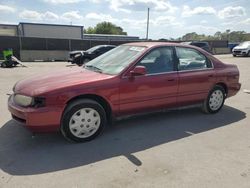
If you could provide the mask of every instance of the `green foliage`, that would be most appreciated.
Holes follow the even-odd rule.
[[[244,41],[249,40],[249,35],[247,35],[245,31],[230,31],[229,29],[224,32],[217,31],[214,35],[210,35],[198,34],[196,32],[188,33],[177,39],[180,40],[187,41],[191,41],[198,40],[196,41],[205,40],[227,40],[230,42],[240,42]]]
[[[94,28],[90,27],[85,30],[84,33],[89,34],[106,34],[123,35],[127,35],[127,32],[124,32],[122,28],[113,24],[110,22],[100,22],[102,23],[98,23]]]

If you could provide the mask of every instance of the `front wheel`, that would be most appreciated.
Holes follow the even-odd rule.
[[[83,64],[85,64],[91,60],[89,58],[85,58],[83,62]]]
[[[80,99],[82,100],[77,100],[69,104],[66,109],[63,115],[61,123],[61,131],[65,138],[66,138],[73,141],[80,142],[90,141],[96,137],[101,133],[104,128],[106,124],[106,115],[105,111],[102,106],[98,103],[92,100],[86,99]]]
[[[216,85],[209,93],[207,99],[205,100],[203,104],[203,108],[202,108],[205,113],[217,113],[223,107],[226,95],[225,89],[223,87]]]

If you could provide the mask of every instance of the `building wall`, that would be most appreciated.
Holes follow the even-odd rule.
[[[0,24],[0,36],[18,36],[17,29],[17,25],[8,25]]]
[[[21,30],[20,34],[25,37],[31,37],[48,38],[67,39],[82,39],[83,35],[83,27],[81,26],[72,26],[56,25],[38,24],[20,23],[19,30]]]
[[[69,51],[55,50],[50,51],[48,50],[20,50],[20,58],[21,60],[26,62],[37,61],[67,61],[69,56]]]

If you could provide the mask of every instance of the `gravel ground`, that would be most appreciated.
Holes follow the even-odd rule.
[[[24,63],[28,68],[0,69],[0,106],[1,110],[0,117],[0,188],[59,187],[75,188],[80,187],[102,188],[123,187],[173,187],[180,188],[185,187],[200,188],[205,187],[250,188],[250,182],[250,94],[244,93],[244,89],[250,89],[250,58],[234,58],[230,55],[219,55],[218,58],[227,63],[237,64],[240,70],[242,87],[241,91],[234,97],[227,99],[222,111],[214,115],[205,115],[198,109],[190,109],[145,115],[118,121],[113,127],[106,130],[104,134],[91,142],[79,144],[66,142],[60,134],[43,134],[33,135],[19,124],[11,119],[6,103],[8,97],[5,93],[10,93],[15,82],[30,75],[41,73],[50,72],[56,69],[65,67],[68,63],[62,62],[46,63],[42,62]]]

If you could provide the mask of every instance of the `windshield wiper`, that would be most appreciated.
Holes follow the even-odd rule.
[[[102,69],[99,68],[95,66],[91,65],[87,65],[84,67],[91,69],[96,72],[102,73],[103,72]]]

